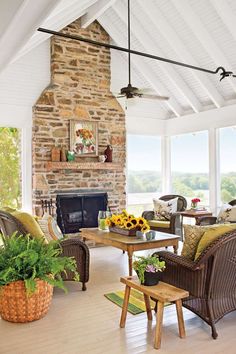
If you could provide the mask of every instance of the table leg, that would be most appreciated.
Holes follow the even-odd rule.
[[[129,301],[130,293],[130,287],[127,285],[126,284],[125,293],[124,300],[122,310],[120,322],[120,327],[123,328],[125,327],[125,325],[127,314],[128,305]]]
[[[132,269],[133,255],[133,251],[128,250],[128,260],[129,272],[129,276],[132,276]]]
[[[157,313],[156,330],[155,336],[154,347],[155,349],[159,349],[161,347],[161,343],[162,327],[163,317],[164,303],[158,301],[157,309]]]
[[[175,305],[176,303],[176,308],[178,321],[179,333],[180,338],[185,338],[185,330],[183,314],[182,307],[182,300],[176,300]]]
[[[173,244],[174,253],[177,254],[178,250],[178,243],[174,245]]]
[[[148,295],[144,294],[144,299],[146,308],[147,316],[148,320],[152,320],[152,311],[150,303],[150,299]]]

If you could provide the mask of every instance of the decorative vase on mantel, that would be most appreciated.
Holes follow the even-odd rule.
[[[106,162],[112,162],[112,150],[113,150],[111,145],[107,145],[107,147],[104,152],[104,154],[106,157],[105,163]]]

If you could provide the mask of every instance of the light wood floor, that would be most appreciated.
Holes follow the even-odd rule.
[[[119,283],[119,276],[127,273],[127,256],[123,255],[121,251],[110,247],[91,248],[91,276],[87,292],[82,292],[79,285],[74,283],[67,283],[69,290],[67,295],[59,290],[55,290],[52,305],[46,317],[38,321],[27,324],[12,324],[0,319],[0,354],[119,354],[128,353],[132,354],[145,353],[158,353],[153,348],[153,340],[155,321],[148,323],[145,314],[135,315],[128,314],[126,329],[119,329],[120,308],[107,300],[103,295],[108,292],[122,289],[123,285]],[[217,325],[219,337],[216,341],[211,338],[210,329],[205,323],[188,311],[184,311],[187,339],[179,339],[178,334],[177,321],[174,306],[168,306],[164,312],[164,323],[162,341],[162,346],[159,352],[165,354],[203,354],[207,353],[218,354],[226,353],[230,354],[236,353],[236,337],[235,332],[236,312],[227,315]]]

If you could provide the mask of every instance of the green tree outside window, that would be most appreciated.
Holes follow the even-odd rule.
[[[21,206],[21,182],[20,159],[20,130],[15,128],[0,127],[0,207],[9,206],[7,207],[20,208]]]

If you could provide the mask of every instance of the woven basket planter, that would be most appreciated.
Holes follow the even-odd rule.
[[[42,318],[48,311],[52,298],[53,290],[53,286],[42,280],[36,279],[37,287],[36,291],[31,295],[27,297],[25,285],[23,281],[19,281],[13,282],[7,285],[2,287],[0,291],[0,314],[3,319],[12,322],[21,323],[30,322]]]

